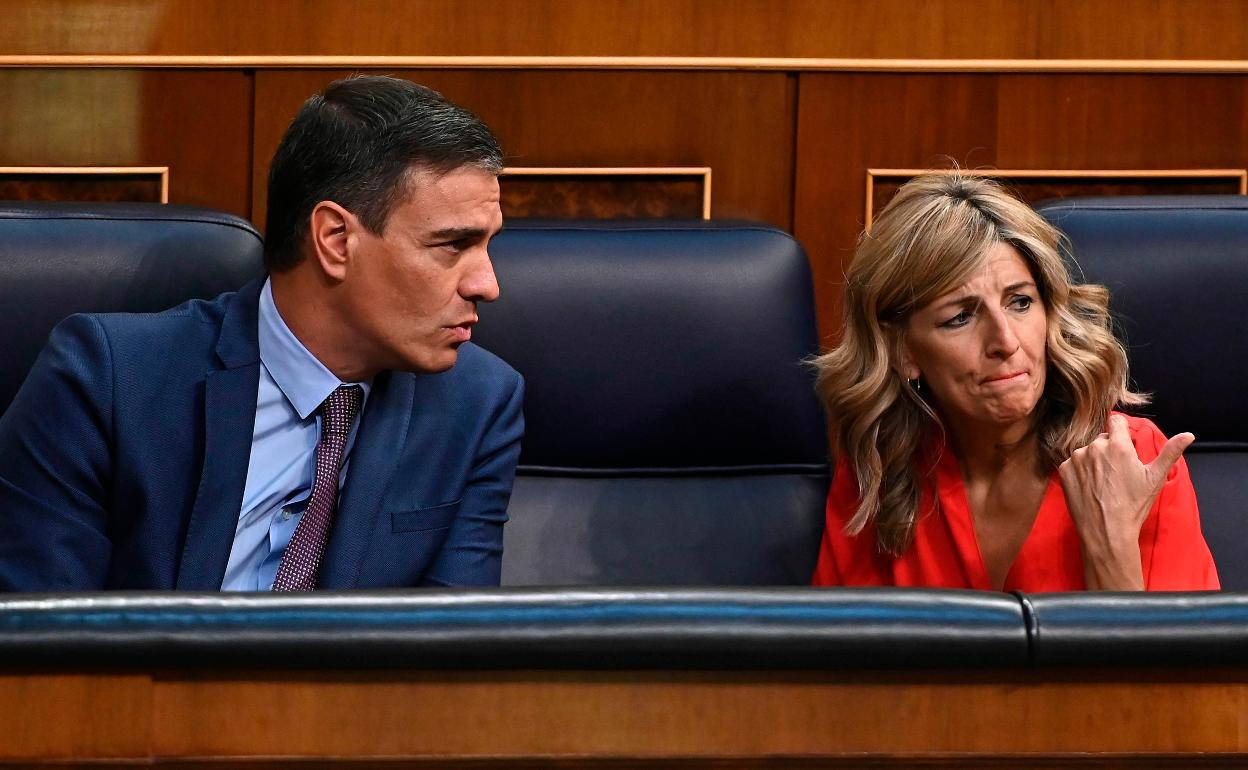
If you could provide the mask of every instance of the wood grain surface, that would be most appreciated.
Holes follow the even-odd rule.
[[[840,284],[865,221],[867,169],[873,168],[997,168],[1062,170],[1099,169],[1157,170],[1218,168],[1232,170],[1248,168],[1248,78],[1230,75],[954,74],[886,74],[806,73],[800,74],[793,232],[807,249],[815,278],[821,333],[828,345],[836,341],[841,324]],[[1101,192],[1168,192],[1181,190],[1161,182],[1147,187],[1104,187]],[[1186,191],[1213,192],[1196,184]],[[1079,185],[1073,184],[1057,193],[1075,192]]]
[[[1049,671],[872,673],[560,672],[199,673],[138,675],[11,674],[0,679],[0,718],[6,726],[0,760],[127,760],[134,761],[299,759],[472,759],[661,760],[665,758],[740,763],[780,757],[873,758],[906,766],[905,759],[1011,758],[1024,763],[1061,755],[1114,758],[1128,766],[1182,754],[1195,766],[1202,752],[1215,761],[1248,751],[1244,720],[1248,684],[1242,672],[1214,671],[1124,671],[1110,672]]]
[[[195,0],[6,0],[0,54],[121,53],[243,55],[534,55],[790,57],[1248,59],[1248,5],[1236,0],[935,0],[918,4],[910,0],[711,0],[387,0]]]
[[[835,345],[841,323],[840,280],[866,218],[864,178],[867,168],[999,167],[1054,170],[1248,168],[1248,73],[1198,74],[1009,71],[1009,63],[1064,59],[1072,67],[1124,60],[1165,60],[1175,65],[1248,61],[1248,3],[1231,0],[881,0],[462,0],[365,0],[348,4],[323,0],[200,0],[9,0],[0,34],[0,54],[127,54],[229,56],[674,56],[722,59],[722,69],[670,70],[655,66],[618,70],[564,68],[385,69],[433,86],[482,115],[502,138],[511,166],[708,166],[714,171],[712,217],[755,219],[793,231],[807,250],[814,274],[820,338]],[[246,67],[223,61],[220,70],[0,67],[0,165],[168,164],[171,202],[213,206],[247,216],[264,228],[267,163],[285,127],[303,99],[352,69]],[[541,190],[515,187],[511,213],[618,216],[683,213],[685,191],[678,186],[597,186],[571,182]],[[732,57],[909,57],[909,68],[932,58],[990,62],[993,72],[739,70]],[[1095,192],[1214,191],[1203,185],[1098,186],[1080,185]],[[1055,194],[1074,193],[1080,187],[1055,185]]]
[[[751,218],[789,229],[792,219],[793,129],[796,113],[795,77],[784,73],[682,72],[603,72],[423,70],[396,73],[436,89],[481,116],[501,139],[509,166],[711,167],[714,175],[712,214],[715,218]],[[256,72],[255,162],[253,169],[253,221],[264,224],[267,165],[286,127],[304,100],[334,79],[351,74],[346,71],[293,70]]]
[[[251,78],[238,71],[0,69],[0,166],[168,166],[171,202],[208,206],[247,216],[250,206],[251,122]]]

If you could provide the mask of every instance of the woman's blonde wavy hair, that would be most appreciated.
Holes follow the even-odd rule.
[[[904,185],[860,239],[846,276],[844,337],[840,345],[815,360],[818,390],[828,410],[836,456],[845,458],[855,474],[860,494],[859,507],[845,529],[854,536],[874,521],[879,549],[898,557],[911,545],[920,511],[922,481],[921,452],[945,432],[938,413],[892,366],[911,315],[940,296],[964,284],[984,266],[989,248],[1003,242],[1013,246],[1028,264],[1047,312],[1047,383],[1035,415],[1040,471],[1046,474],[1104,430],[1111,408],[1144,404],[1147,398],[1129,389],[1126,352],[1113,333],[1106,288],[1098,285],[1074,284],[1059,252],[1061,234],[1038,214],[991,180],[954,173],[921,175]]]

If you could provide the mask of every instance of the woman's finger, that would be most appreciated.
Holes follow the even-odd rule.
[[[1156,458],[1148,466],[1149,470],[1162,479],[1166,478],[1172,468],[1185,451],[1194,441],[1194,435],[1188,431],[1171,437],[1163,447]]]

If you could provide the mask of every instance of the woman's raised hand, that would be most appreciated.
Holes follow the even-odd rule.
[[[1144,583],[1138,542],[1141,528],[1171,469],[1194,439],[1192,433],[1182,433],[1170,438],[1153,461],[1146,465],[1139,460],[1124,415],[1110,415],[1106,431],[1088,445],[1076,450],[1058,469],[1068,506],[1082,544],[1087,588],[1105,590],[1144,590]]]

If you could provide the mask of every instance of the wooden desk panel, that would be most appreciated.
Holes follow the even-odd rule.
[[[24,759],[99,758],[133,758],[150,756],[153,682],[150,676],[142,674],[116,674],[82,675],[53,673],[37,674],[0,673],[0,762]]]
[[[153,675],[10,675],[0,678],[0,724],[6,725],[0,760],[83,760],[256,762],[262,759],[365,761],[453,759],[461,766],[524,765],[524,759],[558,759],[572,766],[616,766],[660,759],[707,767],[755,767],[784,758],[849,762],[870,758],[870,766],[1048,766],[1052,763],[1117,767],[1232,766],[1248,749],[1248,680],[1243,672],[921,672],[912,673],[542,672],[244,673],[161,673]]]

